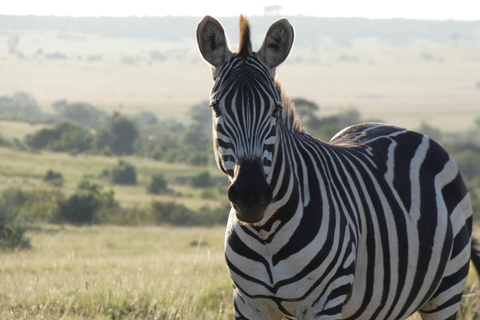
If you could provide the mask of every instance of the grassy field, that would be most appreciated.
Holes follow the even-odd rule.
[[[416,129],[423,121],[447,131],[461,130],[473,125],[473,121],[480,116],[480,46],[419,44],[414,46],[377,46],[355,45],[349,47],[329,46],[315,49],[295,47],[287,61],[278,68],[277,74],[282,80],[286,91],[293,97],[302,97],[316,102],[321,108],[321,114],[333,114],[350,107],[356,107],[366,119],[379,119],[393,124]],[[0,56],[1,75],[0,80],[0,95],[10,95],[17,91],[27,91],[34,95],[45,110],[50,110],[52,102],[62,99],[72,102],[79,101],[91,103],[105,110],[118,110],[130,114],[145,110],[151,111],[161,118],[188,119],[188,111],[191,106],[208,99],[212,82],[209,68],[196,51],[196,43],[186,44],[189,49],[164,60],[152,60],[147,49],[139,48],[137,53],[128,55],[117,52],[100,53],[101,59],[93,61],[86,60],[83,53],[69,53],[62,59],[53,60],[38,56],[31,56],[20,59],[13,56]],[[132,41],[125,40],[124,47],[135,48],[136,44]],[[95,48],[84,42],[85,49],[95,53]]]
[[[190,228],[97,226],[80,228],[65,226],[41,226],[28,232],[33,249],[10,253],[0,251],[0,319],[233,319],[231,285],[223,257],[223,228]],[[480,46],[418,44],[410,47],[353,45],[349,47],[324,46],[321,50],[295,47],[286,63],[279,68],[277,73],[291,97],[301,97],[317,102],[323,115],[331,115],[352,107],[357,108],[365,119],[379,119],[393,124],[415,129],[424,121],[445,131],[466,130],[480,115]],[[184,44],[190,49],[166,60],[150,60],[149,52],[161,48],[159,44],[117,39],[111,43],[109,52],[95,52],[97,43],[111,40],[99,38],[92,42],[82,40],[61,59],[50,59],[34,54],[41,44],[45,53],[60,50],[45,44],[58,36],[48,32],[31,42],[22,37],[22,46],[29,44],[23,58],[0,55],[0,96],[26,90],[34,96],[44,110],[51,111],[52,102],[63,99],[90,103],[104,110],[133,114],[142,111],[153,111],[160,119],[175,118],[188,121],[190,107],[206,99],[212,84],[209,67],[202,62],[194,43]],[[218,206],[225,201],[227,195],[216,190],[213,198],[202,197],[202,191],[182,182],[206,169],[183,164],[171,164],[133,156],[124,158],[136,167],[138,184],[134,186],[115,186],[100,177],[100,172],[117,164],[117,158],[92,155],[72,155],[48,152],[36,153],[20,152],[0,147],[0,191],[7,188],[37,189],[52,188],[43,182],[44,173],[50,169],[61,172],[65,180],[62,190],[65,194],[73,193],[79,181],[84,178],[100,183],[107,189],[113,189],[122,207],[146,206],[153,200],[173,200],[195,210],[203,206]],[[461,319],[480,319],[480,302],[477,276],[473,273],[465,293]],[[4,137],[20,139],[41,127],[22,123],[1,121],[0,132]],[[164,173],[173,194],[156,196],[147,194],[144,186],[153,173]],[[223,175],[213,166],[208,171],[217,178]],[[88,54],[98,54],[99,59],[89,60]]]
[[[206,168],[197,167],[185,164],[172,164],[134,156],[121,157],[134,165],[137,173],[137,184],[132,186],[122,185],[111,185],[107,179],[100,177],[101,170],[111,168],[117,164],[118,158],[95,155],[89,155],[83,154],[75,156],[64,153],[56,153],[44,151],[40,153],[23,152],[0,147],[0,191],[9,188],[20,188],[26,190],[54,188],[43,181],[46,171],[52,169],[61,173],[64,179],[63,192],[68,195],[74,193],[78,183],[84,178],[102,185],[105,190],[114,189],[115,197],[123,207],[147,206],[152,200],[169,201],[175,201],[183,204],[192,209],[197,209],[203,206],[210,206],[214,207],[224,202],[226,195],[221,195],[215,188],[211,197],[202,197],[202,189],[195,189],[185,182],[191,177],[206,170]],[[148,180],[153,174],[163,174],[168,182],[168,188],[172,190],[172,194],[157,195],[147,194],[146,187]],[[217,168],[207,168],[211,175],[218,178],[223,175]]]
[[[29,233],[33,244],[33,250],[11,253],[0,252],[0,319],[7,319],[226,319],[231,318],[231,286],[223,258],[223,229],[192,229],[93,227],[80,228],[47,226]]]
[[[34,248],[30,250],[10,253],[0,252],[0,319],[189,319],[232,319],[232,292],[230,280],[223,258],[223,228],[206,229],[202,228],[126,227],[99,226],[95,227],[69,227],[43,226],[28,233]],[[466,290],[460,320],[479,319],[480,305],[476,274],[472,273],[470,284],[474,286]],[[418,320],[419,316],[410,318]]]

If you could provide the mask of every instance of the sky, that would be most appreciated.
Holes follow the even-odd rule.
[[[282,7],[280,14],[285,16],[296,15],[327,17],[359,17],[375,19],[388,19],[393,18],[443,20],[451,19],[460,20],[480,20],[480,0],[334,0],[242,0],[238,1],[226,0],[191,0],[187,1],[175,0],[83,0],[79,1],[55,0],[15,0],[13,1],[4,1],[0,8],[0,15],[41,15],[74,16],[202,16],[207,14],[218,17],[237,16],[241,13],[249,16],[265,14],[265,7],[277,5]]]

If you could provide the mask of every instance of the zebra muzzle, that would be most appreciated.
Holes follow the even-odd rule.
[[[258,158],[253,159],[240,159],[236,166],[235,175],[234,179],[229,188],[228,192],[228,196],[231,203],[239,220],[246,223],[255,223],[261,221],[267,207],[272,201],[272,190],[265,177],[262,161]]]

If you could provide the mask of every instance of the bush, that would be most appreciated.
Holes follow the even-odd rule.
[[[200,220],[197,214],[185,207],[184,205],[173,202],[168,202],[152,201],[151,206],[152,214],[154,219],[157,224],[166,224],[178,226],[190,226],[199,225]]]
[[[27,248],[31,247],[30,246],[30,240],[24,236],[28,228],[25,222],[18,218],[19,209],[15,204],[10,202],[8,198],[3,198],[0,207],[0,248],[11,250]]]
[[[109,126],[98,131],[95,137],[94,145],[97,151],[103,151],[108,147],[113,153],[118,155],[131,154],[134,152],[134,145],[139,133],[134,122],[128,118],[121,115],[117,112],[114,112],[111,122]]]
[[[0,117],[4,119],[17,120],[40,120],[44,116],[35,99],[31,94],[24,92],[18,92],[10,96],[0,96]]]
[[[151,201],[151,211],[154,221],[158,224],[167,224],[177,226],[204,226],[225,225],[228,219],[229,205],[224,205],[215,208],[207,207],[203,207],[197,212],[190,210],[183,205],[170,201],[171,202]]]
[[[136,176],[136,172],[135,167],[131,164],[123,160],[119,160],[117,165],[109,171],[109,175],[111,183],[116,184],[135,185],[137,181]]]
[[[107,192],[101,192],[102,186],[98,184],[91,183],[87,180],[83,180],[79,184],[76,192],[67,199],[59,204],[59,215],[60,221],[78,225],[92,224],[101,222],[115,210],[119,210],[119,204],[114,198],[114,192],[111,190]]]
[[[60,100],[55,102],[54,102],[52,106],[55,112],[56,116],[59,121],[65,121],[78,124],[85,127],[94,128],[98,128],[107,117],[106,113],[89,104],[85,103],[69,103],[65,100]]]
[[[153,194],[164,194],[168,192],[169,191],[167,187],[167,182],[163,175],[158,174],[154,174],[150,179],[147,184],[146,189],[148,193]]]
[[[212,177],[208,171],[204,171],[191,178],[191,185],[196,188],[207,188],[213,186],[214,182],[212,178]]]
[[[56,187],[61,187],[63,184],[63,177],[61,173],[57,172],[54,171],[50,169],[45,174],[44,178],[44,182],[48,183]]]
[[[93,138],[89,131],[86,129],[77,125],[69,123],[60,123],[51,128],[44,128],[39,130],[32,134],[27,135],[25,139],[26,144],[32,148],[40,150],[43,149],[47,149],[53,151],[62,151],[76,153],[91,150]]]
[[[8,203],[9,207],[14,207],[18,219],[31,223],[55,223],[58,218],[58,202],[63,200],[63,195],[60,191],[44,189],[40,190],[31,190],[27,191],[16,188],[4,189],[0,197],[0,203]]]

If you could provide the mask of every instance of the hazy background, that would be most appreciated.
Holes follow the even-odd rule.
[[[277,6],[246,2],[244,13],[251,14],[254,48],[259,48],[268,27],[278,17],[286,15],[295,27],[296,37],[294,49],[285,64],[279,67],[277,74],[282,80],[286,90],[294,97],[300,97],[314,101],[325,115],[354,107],[367,119],[376,119],[411,128],[427,123],[448,131],[471,126],[480,115],[480,20],[475,20],[475,10],[470,10],[468,1],[456,2],[455,7],[423,1],[413,3],[405,2],[400,6],[387,6],[386,2],[370,1],[359,7],[342,0],[334,8],[319,1],[314,7],[308,7],[301,1],[295,6],[279,1]],[[80,7],[73,7],[54,1],[41,2],[19,1],[2,10],[15,15],[0,15],[0,95],[9,95],[23,90],[33,95],[47,112],[53,102],[61,99],[88,102],[107,110],[118,110],[129,114],[145,110],[152,111],[161,118],[177,118],[185,121],[187,110],[193,105],[207,99],[211,81],[209,69],[198,54],[195,39],[195,28],[203,13],[218,14],[227,31],[232,49],[237,45],[238,15],[213,3],[196,9],[194,4],[179,4],[185,11],[178,11],[179,7],[150,6],[141,0],[135,6],[123,4],[110,5],[108,1],[87,2]],[[435,20],[412,20],[421,17]]]

